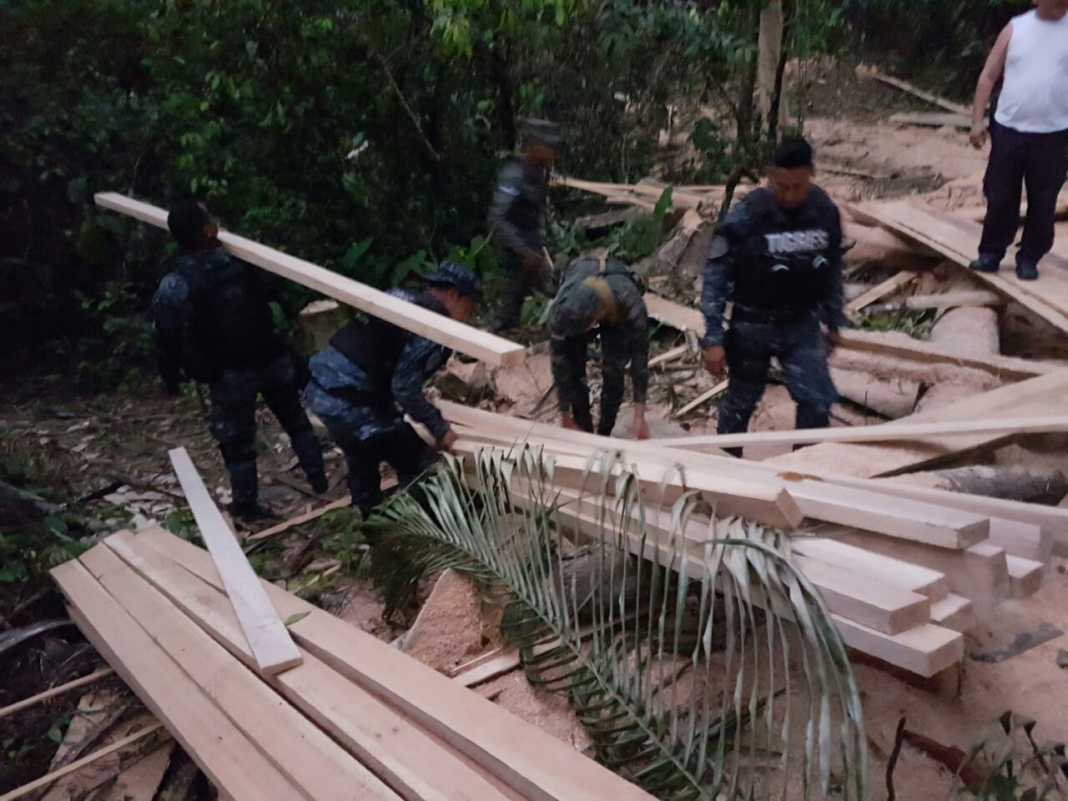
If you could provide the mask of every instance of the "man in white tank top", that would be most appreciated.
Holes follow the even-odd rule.
[[[1022,186],[1027,185],[1028,210],[1024,233],[1016,259],[1016,274],[1021,281],[1038,278],[1038,263],[1053,247],[1056,202],[1068,172],[1068,0],[1035,0],[1036,9],[1014,18],[1001,33],[985,65],[976,90],[970,141],[977,149],[984,145],[987,133],[984,117],[996,84],[1004,81],[990,128],[992,147],[983,187],[988,204],[978,258],[970,266],[981,272],[997,272],[1018,228]]]

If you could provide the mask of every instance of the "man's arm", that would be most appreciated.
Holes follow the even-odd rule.
[[[1012,25],[1010,22],[1002,31],[988,57],[977,84],[972,111],[972,125],[970,140],[974,148],[981,148],[985,142],[987,134],[987,127],[984,120],[994,89],[1003,76],[1010,42],[1012,35]]]
[[[439,444],[446,442],[451,430],[439,409],[426,398],[424,386],[445,363],[449,356],[449,349],[420,337],[413,336],[403,349],[391,382],[391,393],[396,403],[414,420],[427,427]]]

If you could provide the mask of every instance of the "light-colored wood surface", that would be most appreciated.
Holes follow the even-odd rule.
[[[1005,301],[1002,297],[993,292],[982,290],[958,291],[930,294],[908,296],[889,303],[878,305],[878,310],[902,308],[917,310],[938,309],[945,309],[959,307],[982,307],[1003,305]]]
[[[975,627],[977,621],[972,604],[967,598],[954,594],[950,594],[945,598],[931,604],[931,621],[935,624],[958,632],[965,633]]]
[[[971,122],[969,115],[949,112],[944,113],[932,112],[906,113],[894,113],[889,119],[891,123],[899,124],[941,128],[948,127],[970,130]]]
[[[515,366],[523,363],[526,357],[526,349],[510,341],[457,321],[358,282],[309,262],[228,232],[221,232],[218,238],[230,253],[241,259],[426,338],[472,357],[494,365]],[[166,230],[167,211],[116,193],[100,193],[94,197],[98,206],[127,215]]]
[[[56,781],[127,747],[158,732],[164,726],[160,723],[156,723],[146,728],[123,738],[93,753],[74,761],[67,765],[0,796],[0,801],[14,801],[50,785]]]
[[[723,380],[699,395],[694,399],[677,410],[672,416],[675,418],[681,418],[714,400],[719,396],[726,392],[729,387],[729,381]]]
[[[964,269],[976,258],[982,227],[977,223],[931,208],[904,201],[884,203],[870,203],[863,206],[865,212],[878,219],[879,223],[893,231],[930,247]],[[1040,265],[1040,278],[1036,281],[1021,281],[1015,277],[1013,257],[1006,256],[1001,272],[994,274],[969,271],[973,277],[1020,304],[1061,331],[1068,332],[1068,260],[1056,254],[1049,254]]]
[[[1018,417],[984,420],[953,420],[912,423],[895,422],[873,426],[848,426],[818,429],[782,431],[771,431],[726,435],[706,435],[653,440],[659,446],[692,450],[715,448],[739,447],[758,444],[818,444],[826,442],[885,442],[977,434],[1017,435],[1068,431],[1068,416],[1047,417]]]
[[[868,306],[898,291],[914,281],[916,277],[914,273],[899,272],[868,290],[856,298],[846,304],[844,311],[847,316],[852,318]]]
[[[308,799],[357,797],[372,799],[396,799],[395,795],[361,764],[241,664],[112,550],[111,544],[95,546],[79,560],[154,641],[227,716]],[[242,637],[241,630],[225,598],[217,594],[223,614],[231,615],[235,637]]]
[[[832,443],[818,445],[767,460],[764,464],[780,469],[804,473],[824,471],[864,478],[872,478],[921,469],[989,447],[1005,438],[1004,434],[976,434],[943,438],[933,437],[920,441],[883,445]],[[894,425],[928,422],[1046,415],[1068,412],[1068,370],[1062,370],[993,390],[899,420]]]
[[[642,451],[624,455],[626,468],[636,476],[648,501],[672,503],[688,490],[697,490],[724,515],[734,515],[775,527],[788,529],[800,525],[804,515],[781,483],[766,480],[738,481],[733,478],[694,471],[686,471],[684,479],[661,460],[647,459]],[[601,478],[588,458],[564,452],[553,455],[558,482],[567,482],[576,488],[599,483]],[[452,449],[459,455],[475,456],[484,449],[495,448],[506,453],[509,449],[507,438],[497,446],[462,436]],[[617,462],[613,469],[618,473],[623,469]]]
[[[321,788],[309,794],[309,798],[404,798],[410,801],[465,801],[472,798],[506,801],[489,783],[392,709],[309,654],[301,665],[269,679],[277,694],[264,685],[252,709],[274,700],[276,718],[288,716],[296,721],[285,725],[261,719],[259,728],[282,728],[288,737],[299,736],[303,743],[281,747],[272,755],[281,760],[280,769],[294,771],[293,781],[310,790],[314,781]],[[234,693],[239,693],[241,680],[252,681],[243,663],[254,668],[254,661],[225,597],[183,567],[166,559],[145,542],[128,532],[108,538],[106,543],[125,564],[170,600],[165,605],[188,616],[192,625],[219,653],[215,685],[225,681],[224,669],[235,675]]]
[[[376,638],[266,582],[264,587],[287,618],[305,615],[289,627],[302,647],[360,686],[373,692],[532,801],[653,801],[651,796],[575,751],[571,746],[519,719],[499,707]],[[206,552],[159,529],[137,535],[155,548],[217,588],[221,586]]]
[[[932,677],[962,660],[964,655],[964,638],[960,633],[932,624],[925,624],[895,635],[888,635],[833,614],[834,620],[846,644],[853,648],[926,678]]]
[[[511,672],[520,666],[520,657],[518,651],[510,650],[496,656],[495,658],[454,673],[453,680],[465,687],[474,687]]]
[[[1044,566],[1038,562],[1007,554],[1006,559],[1009,576],[1011,597],[1019,599],[1031,596],[1040,589],[1043,579]]]
[[[183,748],[215,785],[238,801],[292,801],[301,797],[299,792],[256,748],[244,735],[155,643],[79,562],[73,560],[53,569],[52,575],[69,601],[71,614],[81,630],[147,707],[160,719]]]
[[[856,70],[858,77],[873,79],[889,85],[957,115],[970,116],[971,110],[966,106],[948,100],[921,89],[903,80],[885,74],[874,67],[866,65],[860,65]]]
[[[773,476],[775,471],[751,462],[658,447],[652,441],[636,442],[606,438],[474,409],[444,402],[441,407],[447,419],[459,426],[470,426],[471,432],[463,431],[475,440],[508,449],[516,443],[527,441],[548,446],[551,452],[565,459],[572,472],[571,481],[576,480],[575,471],[588,468],[590,456],[599,451],[616,454],[627,467],[642,462],[648,469],[659,468],[649,478],[658,478],[654,491],[660,494],[662,479],[671,471],[686,478],[688,487],[697,488],[700,476],[744,476],[747,480],[776,479],[778,487],[786,489],[804,517],[861,528],[952,549],[963,548],[987,538],[990,525],[984,516],[928,503],[909,503],[869,488],[856,487],[844,488],[800,475]],[[678,497],[680,485],[676,482],[669,497]],[[469,453],[478,449],[473,443],[465,447]],[[656,493],[653,498],[658,501],[662,496]]]
[[[883,581],[925,596],[933,602],[943,599],[949,594],[949,585],[945,576],[938,571],[825,537],[798,536],[791,539],[791,546],[794,551],[807,557],[837,567],[842,570],[867,577],[874,581]]]
[[[96,670],[89,674],[56,687],[51,688],[35,695],[9,705],[0,709],[0,719],[70,691],[93,683],[114,674],[114,670],[108,667]]]
[[[281,619],[271,604],[232,530],[218,509],[184,447],[168,452],[177,476],[192,511],[202,538],[210,551],[227,589],[227,593],[260,671],[266,675],[274,674],[300,664],[301,657]]]

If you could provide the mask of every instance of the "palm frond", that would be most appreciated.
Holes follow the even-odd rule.
[[[819,595],[790,562],[787,536],[743,521],[716,518],[694,494],[685,495],[667,509],[642,499],[636,478],[611,453],[593,456],[580,487],[555,485],[553,461],[527,445],[507,451],[485,449],[466,463],[451,457],[413,493],[398,495],[385,510],[382,528],[417,552],[422,541],[430,553],[444,554],[505,591],[510,601],[502,626],[519,645],[527,676],[537,686],[565,694],[590,734],[598,759],[661,799],[759,798],[836,791],[845,799],[863,799],[867,756],[859,698],[844,646]]]

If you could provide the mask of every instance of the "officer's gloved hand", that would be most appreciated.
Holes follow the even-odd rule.
[[[451,452],[459,437],[456,432],[450,429],[438,442],[438,447],[440,451],[444,451]]]

